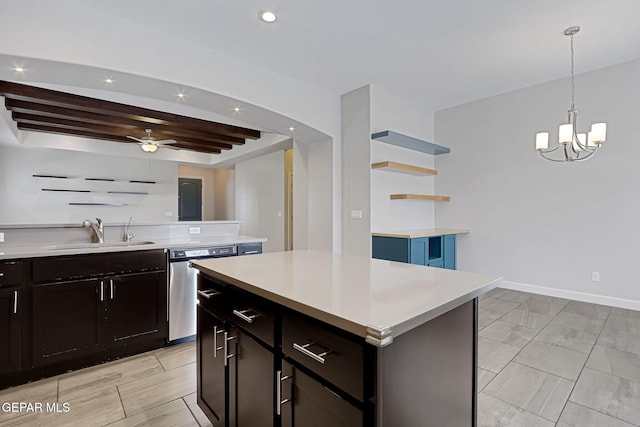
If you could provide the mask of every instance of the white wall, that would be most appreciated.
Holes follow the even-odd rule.
[[[551,82],[440,111],[435,116],[436,142],[451,147],[451,154],[436,157],[436,166],[441,172],[436,179],[436,192],[453,196],[451,202],[436,205],[436,226],[470,228],[471,233],[458,239],[458,269],[502,275],[506,281],[552,288],[559,291],[584,293],[640,302],[636,265],[640,251],[637,224],[640,213],[640,200],[638,196],[640,145],[640,122],[637,117],[640,94],[640,60],[576,76],[576,105],[579,111],[578,128],[586,131],[594,121],[608,122],[607,143],[594,158],[584,163],[555,163],[542,159],[534,149],[535,132],[546,130],[551,132],[550,141],[557,141],[557,126],[565,120],[570,96],[568,79]],[[590,281],[593,270],[600,272],[601,282]]]
[[[435,224],[435,202],[410,200],[390,200],[389,195],[396,193],[434,194],[435,181],[433,177],[419,177],[381,171],[371,170],[371,230],[377,232],[395,230],[426,228],[433,228]],[[371,133],[386,130],[390,130],[427,141],[433,142],[433,113],[424,110],[414,103],[383,90],[371,84]],[[371,163],[385,161],[394,161],[434,169],[434,156],[372,140],[371,147]]]
[[[316,194],[311,192],[309,185],[309,172],[308,168],[309,156],[309,151],[308,144],[299,142],[294,140],[292,153],[293,163],[293,249],[303,249],[308,248],[309,226],[309,217],[310,211],[309,207],[310,197],[315,198]]]
[[[370,87],[365,86],[342,96],[342,209],[342,253],[350,255],[371,256],[371,227],[370,178],[370,134],[371,130]],[[351,218],[351,213],[358,210],[361,214],[361,218]]]
[[[236,184],[236,215],[241,224],[240,230],[241,234],[259,237],[265,237],[269,240],[263,244],[264,252],[284,251],[284,151],[280,151],[236,164],[235,174]]]
[[[131,215],[138,222],[177,221],[177,164],[171,162],[117,157],[61,150],[12,148],[0,146],[0,224],[30,224],[74,223],[100,216],[106,223],[126,222]],[[99,202],[126,203],[128,206],[69,206],[75,202]],[[43,188],[56,189],[91,190],[91,193],[78,193],[42,191]],[[64,175],[73,179],[34,178],[32,174]],[[148,192],[148,195],[130,194],[109,194],[108,191],[125,191]],[[128,183],[130,179],[157,181],[156,185]],[[116,182],[88,181],[84,178],[114,178]],[[165,212],[171,212],[172,216],[166,217]]]
[[[231,220],[236,218],[235,211],[235,171],[230,169],[214,169],[214,220]]]
[[[184,165],[178,165],[178,178],[185,178],[200,179],[202,182],[202,221],[210,221],[215,219],[214,215],[215,205],[215,197],[214,193],[215,189],[214,171],[213,169]]]
[[[308,249],[332,251],[332,223],[331,219],[333,210],[332,191],[333,182],[332,181],[333,172],[332,161],[332,146],[331,141],[327,141],[310,144],[308,148],[308,193],[313,196],[308,198],[309,207],[308,224]]]

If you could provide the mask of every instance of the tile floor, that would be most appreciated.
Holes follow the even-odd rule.
[[[532,426],[565,427],[627,427],[640,426],[640,312],[497,288],[482,297],[479,304],[479,366],[478,427],[528,427]]]
[[[110,426],[114,427],[139,426],[167,427],[178,426],[212,426],[197,406],[195,395],[196,388],[195,343],[193,342],[150,352],[24,385],[0,391],[0,404],[7,402],[39,402],[43,404],[43,412],[24,414],[7,412],[0,407],[0,426]],[[60,402],[60,412],[46,412],[46,402]],[[68,403],[69,412],[64,412],[63,403]]]
[[[478,427],[634,427],[640,427],[640,312],[627,310],[498,288],[485,295],[480,301],[479,324],[479,366]],[[0,426],[40,425],[93,426],[211,426],[195,403],[195,343],[189,343],[147,353],[21,386],[0,391],[0,402],[56,402],[69,404],[69,412],[18,414],[0,410]]]

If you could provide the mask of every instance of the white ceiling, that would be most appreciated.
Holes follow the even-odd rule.
[[[370,83],[417,103],[427,110],[436,111],[447,107],[567,76],[569,71],[569,39],[562,35],[564,28],[579,24],[583,30],[575,37],[576,59],[576,74],[635,59],[640,57],[640,40],[638,36],[639,0],[401,0],[394,2],[379,0],[184,0],[76,0],[81,3],[137,23],[142,31],[149,26],[183,39],[340,94]],[[278,22],[269,25],[258,21],[257,14],[261,9],[273,9],[279,14]]]

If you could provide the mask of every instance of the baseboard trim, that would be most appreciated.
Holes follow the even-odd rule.
[[[574,291],[565,290],[509,281],[504,280],[500,286],[504,288],[521,291],[556,297],[592,303],[616,307],[640,311],[640,301],[607,296]]]

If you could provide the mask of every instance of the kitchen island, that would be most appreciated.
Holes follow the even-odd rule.
[[[198,358],[198,403],[214,426],[235,425],[270,426],[476,426],[477,297],[498,285],[500,278],[361,257],[352,257],[314,251],[291,251],[245,257],[193,261],[192,266],[200,271],[197,354]]]

